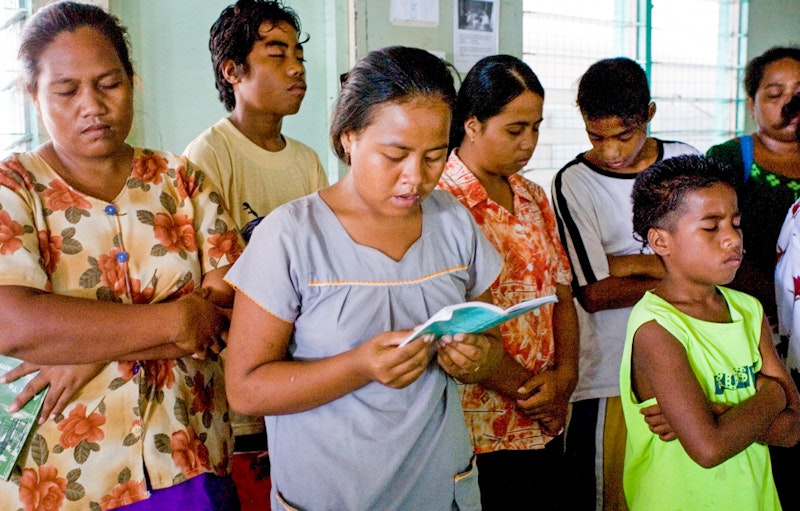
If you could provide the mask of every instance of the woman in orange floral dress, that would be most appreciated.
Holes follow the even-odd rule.
[[[116,18],[93,6],[65,1],[42,9],[27,23],[19,50],[27,88],[52,140],[29,152],[17,154],[0,163],[0,307],[2,311],[0,353],[25,361],[3,377],[3,382],[40,370],[9,409],[13,411],[46,385],[50,385],[43,411],[8,481],[0,481],[0,509],[49,510],[66,509],[238,509],[238,501],[229,475],[232,437],[219,352],[233,293],[222,278],[243,247],[238,231],[201,171],[174,154],[130,147],[125,142],[133,121],[132,70],[125,31]]]
[[[544,190],[518,174],[531,157],[537,143],[545,91],[531,69],[523,61],[505,54],[482,58],[467,75],[459,91],[453,117],[450,144],[452,151],[438,186],[449,191],[470,210],[484,234],[503,257],[503,268],[491,288],[493,302],[504,308],[527,299],[556,294],[559,301],[500,325],[505,350],[516,363],[500,366],[506,383],[502,387],[483,384],[459,385],[462,403],[476,453],[483,510],[515,509],[522,498],[531,509],[554,509],[558,506],[561,471],[562,434],[570,396],[577,381],[578,323],[570,286],[571,274],[568,260],[557,235],[555,218]]]

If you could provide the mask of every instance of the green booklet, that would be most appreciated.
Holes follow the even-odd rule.
[[[554,294],[523,301],[505,309],[485,302],[473,301],[447,306],[437,312],[399,345],[401,346],[425,334],[432,333],[438,338],[443,335],[453,335],[459,333],[480,333],[520,315],[536,309],[545,304],[559,301]]]
[[[34,372],[8,384],[0,384],[0,475],[4,480],[8,480],[20,453],[23,449],[36,422],[43,403],[47,388],[41,390],[20,410],[12,414],[8,412],[7,408],[29,381],[35,377],[38,372]],[[20,364],[22,361],[11,357],[0,355],[0,376]]]

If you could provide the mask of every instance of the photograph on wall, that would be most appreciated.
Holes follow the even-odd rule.
[[[458,1],[458,28],[462,30],[475,30],[491,32],[492,28],[491,22],[493,2],[489,1],[463,0]]]
[[[467,72],[475,62],[486,56],[496,54],[498,49],[499,0],[458,0],[455,4],[454,37],[454,64],[459,72]]]

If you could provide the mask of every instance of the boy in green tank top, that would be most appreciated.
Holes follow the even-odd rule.
[[[721,286],[731,282],[744,256],[734,178],[727,168],[701,156],[682,156],[658,162],[637,177],[633,190],[633,232],[661,258],[667,275],[635,305],[629,320],[620,376],[622,405],[628,432],[623,480],[626,499],[631,510],[724,509],[781,510],[772,475],[767,444],[792,445],[800,439],[800,399],[797,391],[777,356],[761,304],[751,296]],[[649,414],[647,422],[643,414],[646,408]]]

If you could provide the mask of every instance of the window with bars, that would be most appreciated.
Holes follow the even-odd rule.
[[[25,99],[23,89],[18,86],[19,70],[16,55],[17,42],[23,24],[31,11],[31,5],[29,0],[0,0],[0,159],[11,153],[30,149],[34,143],[33,124],[35,119],[29,103]]]
[[[651,135],[663,139],[685,141],[704,151],[712,145],[733,137],[744,129],[745,97],[741,83],[746,62],[746,43],[748,0],[564,0],[560,2],[544,2],[540,0],[523,0],[523,58],[537,74],[545,88],[544,120],[538,146],[528,167],[552,174],[589,146],[582,119],[575,103],[579,78],[592,63],[603,58],[625,56],[636,60],[647,72],[657,112],[649,127]],[[527,176],[538,180],[534,171]]]

